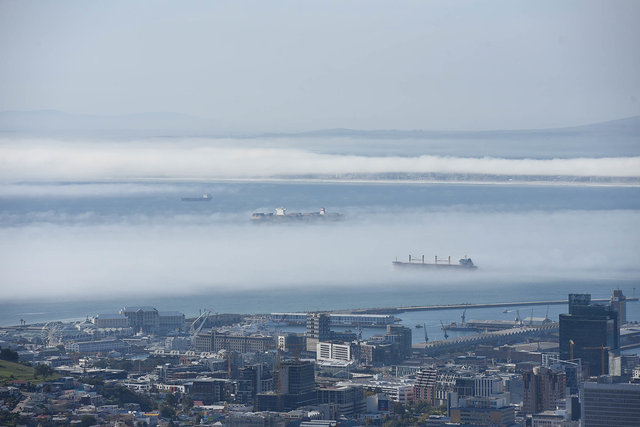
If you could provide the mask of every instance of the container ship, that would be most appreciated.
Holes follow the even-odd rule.
[[[339,213],[330,213],[326,212],[325,208],[321,208],[319,212],[314,212],[302,213],[298,212],[294,213],[287,213],[286,208],[282,207],[280,208],[276,208],[275,212],[271,213],[264,213],[260,212],[251,214],[251,220],[257,223],[263,222],[286,221],[295,221],[318,220],[322,221],[333,220],[339,220],[343,218],[343,214]]]
[[[424,255],[420,257],[413,257],[409,254],[408,262],[398,261],[397,259],[391,263],[396,267],[403,267],[421,269],[457,269],[472,270],[477,269],[472,260],[466,256],[460,259],[457,264],[452,264],[450,255],[447,259],[439,259],[437,255],[435,258],[434,263],[429,263],[425,262]]]
[[[182,201],[191,202],[206,201],[210,201],[212,198],[210,194],[206,193],[205,192],[202,196],[198,197],[182,197],[181,199]]]

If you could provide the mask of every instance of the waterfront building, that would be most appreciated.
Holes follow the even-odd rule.
[[[389,324],[393,324],[398,320],[393,315],[381,314],[350,314],[332,313],[327,315],[329,316],[329,326],[350,326],[373,327],[384,327]],[[308,313],[294,312],[288,313],[282,312],[270,313],[271,319],[275,322],[280,322],[284,323],[305,325],[308,317]]]
[[[149,334],[153,334],[158,333],[160,322],[158,310],[153,307],[147,306],[127,306],[120,310],[120,313],[128,318],[130,326],[137,332],[141,332]]]
[[[147,334],[166,334],[172,332],[179,332],[184,330],[185,324],[185,316],[181,313],[175,311],[159,312],[156,308],[149,306],[126,306],[120,310],[119,315],[125,317],[128,321],[128,326],[132,327],[137,332],[141,332]],[[102,316],[108,315],[98,315],[97,317]]]
[[[179,332],[184,330],[185,326],[185,317],[182,313],[175,311],[168,311],[166,312],[159,312],[159,333],[166,334],[172,332]]]
[[[275,347],[275,339],[271,336],[255,335],[250,336],[238,335],[234,335],[227,333],[220,333],[213,330],[212,333],[212,345],[213,347],[211,351],[216,352],[223,350],[231,352],[245,353],[258,352],[262,352]]]
[[[619,349],[620,330],[618,320],[618,313],[610,306],[592,304],[590,294],[569,294],[569,314],[560,314],[559,319],[559,333],[560,355],[561,360],[581,359],[582,364],[586,366],[590,375],[596,376],[608,373],[609,351]]]
[[[625,427],[638,426],[640,422],[640,384],[606,384],[587,382],[583,384],[582,422],[585,427]]]
[[[129,347],[127,343],[121,340],[115,339],[106,339],[103,340],[72,342],[65,344],[65,351],[72,353],[107,353],[112,351],[123,352],[127,351]]]
[[[564,372],[555,370],[540,366],[535,368],[531,371],[523,373],[523,402],[522,411],[526,414],[532,414],[548,410],[555,410],[558,401],[565,398],[566,394],[566,376]]]
[[[98,328],[107,328],[114,329],[129,328],[129,320],[124,314],[116,313],[114,314],[99,314],[91,319],[93,324]]]
[[[393,315],[381,314],[343,314],[333,313],[329,315],[330,319],[330,326],[350,326],[373,327],[383,327],[387,325],[394,324],[397,320]]]
[[[205,331],[198,334],[194,339],[194,346],[197,352],[211,352],[213,348],[213,340],[212,331]]]

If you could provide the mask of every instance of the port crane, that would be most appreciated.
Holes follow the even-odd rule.
[[[440,321],[442,330],[444,331],[444,338],[447,339],[448,339],[449,336],[447,332],[446,328],[441,320]]]
[[[520,315],[519,310],[516,310],[516,314],[515,323],[517,325],[522,325],[522,321]]]

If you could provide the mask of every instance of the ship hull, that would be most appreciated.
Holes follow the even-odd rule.
[[[473,265],[447,264],[435,264],[425,263],[409,262],[393,261],[392,264],[394,267],[403,268],[420,269],[447,270],[473,270],[477,269],[477,266]]]

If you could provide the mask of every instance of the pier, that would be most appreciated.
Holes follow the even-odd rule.
[[[350,310],[334,311],[334,313],[365,314],[396,314],[405,312],[422,311],[460,310],[466,309],[483,308],[515,307],[522,306],[534,306],[557,305],[568,304],[568,300],[548,300],[546,301],[530,301],[508,302],[486,303],[465,303],[442,305],[408,306],[373,308],[354,309]],[[608,303],[612,300],[608,299],[592,299],[591,301],[597,303]],[[627,297],[625,302],[638,301],[638,297]]]
[[[430,356],[455,351],[460,351],[481,344],[493,346],[519,342],[525,339],[545,337],[558,332],[559,324],[555,322],[550,324],[535,326],[526,326],[499,331],[462,336],[451,339],[434,341],[423,343],[419,343],[412,346],[414,351]]]

